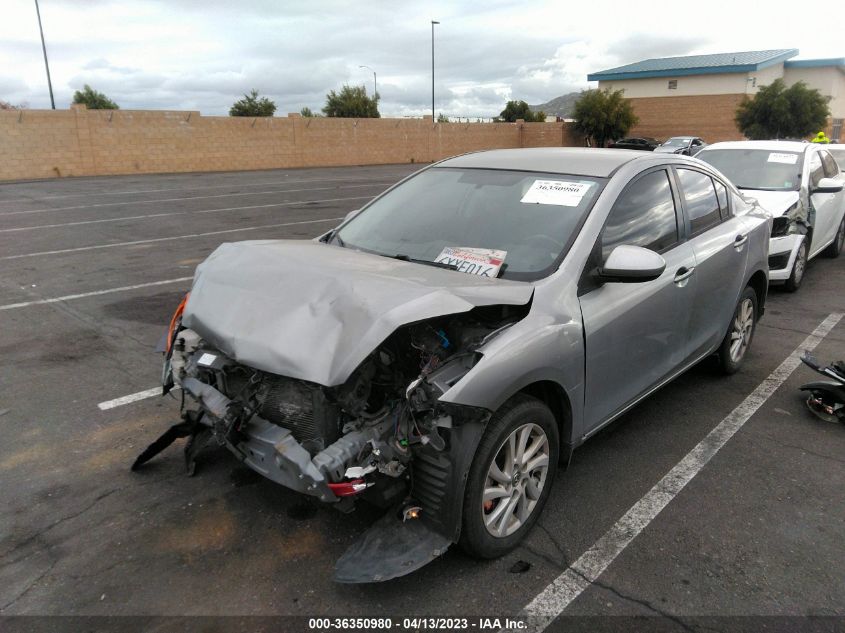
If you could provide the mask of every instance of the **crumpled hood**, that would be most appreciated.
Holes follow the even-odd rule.
[[[181,322],[226,355],[249,367],[329,386],[341,385],[361,362],[399,326],[433,317],[466,312],[477,306],[500,304],[523,305],[530,301],[534,286],[528,283],[478,277],[459,272],[402,261],[310,241],[294,240],[266,240],[222,244],[197,268],[191,293]]]
[[[668,154],[678,153],[679,151],[687,149],[686,147],[676,146],[657,146],[653,151],[656,153],[670,153]]]
[[[775,217],[781,216],[799,200],[799,193],[796,191],[765,191],[742,189],[743,196],[756,199],[763,208]]]

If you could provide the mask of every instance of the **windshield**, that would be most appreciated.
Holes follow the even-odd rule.
[[[451,266],[461,263],[460,254],[471,248],[473,256],[486,254],[496,265],[496,276],[520,280],[534,280],[550,274],[559,264],[604,184],[605,179],[547,173],[436,167],[421,172],[373,202],[338,231],[332,238],[333,243],[386,256],[425,262],[441,262]],[[461,265],[454,266],[465,273],[475,270]]]
[[[734,185],[741,189],[780,191],[791,191],[799,188],[802,165],[802,154],[795,152],[744,148],[740,149],[703,150],[696,157],[712,165],[732,181]]]
[[[692,139],[688,137],[683,138],[679,137],[677,138],[670,138],[662,145],[666,146],[677,147],[685,146],[689,145]]]

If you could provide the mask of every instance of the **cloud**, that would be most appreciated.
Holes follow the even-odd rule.
[[[350,3],[346,0],[251,0],[239,3],[226,0],[52,0],[41,7],[57,105],[64,108],[84,82],[103,92],[126,108],[200,109],[204,114],[226,114],[232,102],[254,88],[276,101],[279,113],[298,112],[302,106],[321,109],[327,92],[347,84],[372,87],[372,74],[361,63],[377,71],[382,113],[407,117],[431,111],[431,19],[442,22],[434,28],[435,60],[435,95],[438,111],[455,116],[491,116],[500,112],[510,97],[538,103],[587,86],[586,74],[649,57],[804,45],[819,57],[840,55],[837,40],[799,33],[776,11],[762,13],[754,5],[714,0],[706,13],[689,4],[659,0],[648,5],[610,0],[594,0],[586,5],[539,0],[529,5],[511,0],[467,0],[460,2],[397,3],[386,0]],[[49,107],[39,33],[31,0],[4,0],[3,19],[0,23],[0,57],[3,61],[0,99],[27,101],[34,107]],[[723,20],[729,10],[733,19]]]
[[[699,50],[703,50],[711,41],[708,37],[692,35],[687,35],[675,37],[657,36],[645,36],[637,34],[615,42],[607,47],[607,54],[617,56],[621,65],[647,59],[687,55]]]

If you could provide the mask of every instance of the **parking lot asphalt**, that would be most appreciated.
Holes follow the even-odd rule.
[[[505,615],[519,613],[585,553],[788,358],[824,320],[845,309],[845,258],[813,260],[798,294],[773,288],[744,369],[724,378],[708,359],[649,398],[575,452],[570,468],[560,474],[541,520],[522,546],[500,560],[477,562],[455,549],[413,575],[377,585],[345,586],[331,582],[333,562],[380,513],[365,506],[346,516],[260,478],[222,451],[207,454],[196,477],[185,477],[181,452],[173,446],[137,474],[128,470],[136,454],[178,418],[178,401],[154,396],[103,410],[97,404],[157,387],[161,359],[153,350],[196,265],[220,243],[250,238],[313,238],[417,167],[403,165],[230,173],[115,177],[0,184],[0,613],[7,615]],[[561,615],[648,615],[673,621],[692,616],[845,615],[845,503],[845,427],[815,420],[805,408],[798,386],[815,376],[801,365],[763,402],[724,446],[612,560],[597,578],[566,603]],[[815,354],[824,361],[845,358],[845,318],[819,339]]]

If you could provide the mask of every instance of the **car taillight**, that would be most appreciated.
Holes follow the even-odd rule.
[[[167,333],[167,338],[165,351],[168,358],[170,357],[173,344],[181,325],[181,319],[187,302],[191,292],[187,292],[177,307],[170,321]]]

